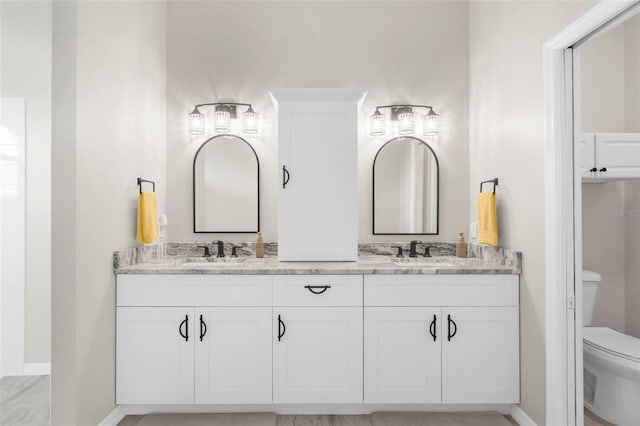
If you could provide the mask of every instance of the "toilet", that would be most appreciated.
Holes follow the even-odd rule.
[[[583,334],[584,374],[584,405],[599,417],[616,425],[623,426],[638,426],[640,422],[640,339],[632,336],[626,335],[606,327],[590,327],[594,314],[598,286],[601,280],[600,274],[590,271],[583,271]]]

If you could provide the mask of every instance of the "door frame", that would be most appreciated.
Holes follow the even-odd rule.
[[[574,154],[574,135],[575,131],[574,112],[574,48],[610,25],[624,18],[630,10],[640,4],[640,0],[627,0],[611,1],[603,0],[543,45],[543,55],[545,112],[545,202],[546,320],[546,424],[583,425],[583,409],[582,355],[582,329],[576,326],[576,318],[582,318],[582,287],[574,284],[581,282],[582,258],[581,176],[578,156]]]

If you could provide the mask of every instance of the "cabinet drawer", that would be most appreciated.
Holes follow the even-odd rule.
[[[519,275],[486,275],[367,275],[364,279],[364,306],[519,306]]]
[[[121,274],[117,276],[117,306],[271,306],[271,276],[246,275],[136,275]]]
[[[290,275],[292,276],[275,276],[273,284],[273,306],[362,306],[363,297],[362,292],[363,275]]]

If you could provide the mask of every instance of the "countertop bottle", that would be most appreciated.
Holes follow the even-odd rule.
[[[464,239],[464,234],[459,232],[459,236],[457,241],[456,242],[456,255],[457,257],[466,258],[467,256],[467,245]]]
[[[264,241],[260,232],[257,233],[256,248],[255,250],[256,258],[263,258],[264,256]]]

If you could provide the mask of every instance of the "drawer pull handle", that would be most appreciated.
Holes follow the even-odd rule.
[[[286,327],[283,321],[282,320],[280,315],[278,315],[278,341],[281,341],[281,339],[284,335],[286,331]]]
[[[456,335],[457,331],[457,324],[452,320],[450,315],[448,315],[448,341],[450,341],[452,337],[453,337]],[[451,326],[453,323],[454,329],[453,334],[451,334]]]
[[[183,339],[184,338],[188,343],[188,315],[185,315],[185,319],[180,323],[179,328],[179,333]],[[185,328],[185,333],[182,332],[182,328],[184,324]]]
[[[436,334],[436,330],[437,318],[435,314],[434,313],[433,319],[430,325],[429,330],[430,333],[433,338],[433,341],[436,341],[437,338]]]
[[[203,339],[207,332],[207,328],[206,324],[203,319],[203,315],[200,315],[200,341],[203,341]]]
[[[607,168],[605,167],[602,168],[598,171],[602,172],[606,172],[607,170]]]
[[[318,286],[316,286],[306,285],[305,288],[306,288],[311,292],[314,294],[321,294],[323,293],[328,289],[332,287],[330,285]],[[320,291],[316,291],[317,289],[321,289]]]
[[[282,171],[283,171],[282,175],[283,179],[282,185],[284,190],[290,179],[290,175],[288,170],[287,170],[286,166],[283,165]]]

